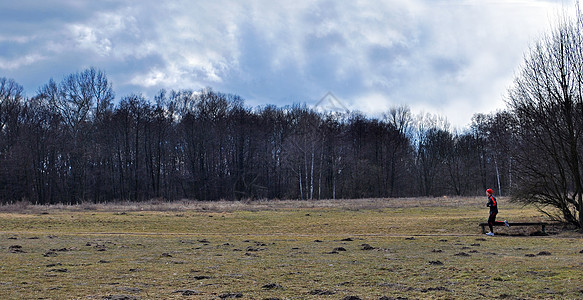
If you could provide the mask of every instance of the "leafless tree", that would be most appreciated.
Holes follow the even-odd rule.
[[[14,140],[17,135],[18,125],[18,118],[22,108],[23,92],[23,87],[17,83],[12,79],[1,77],[0,80],[0,157],[7,151],[6,147],[10,145],[14,144]]]
[[[514,192],[515,200],[559,209],[562,219],[581,228],[583,224],[583,146],[581,136],[583,129],[583,18],[579,10],[575,19],[564,18],[552,32],[539,40],[535,45],[531,47],[524,60],[524,64],[509,92],[508,103],[517,121],[518,126],[516,132],[520,147],[516,155],[518,171],[518,180]]]

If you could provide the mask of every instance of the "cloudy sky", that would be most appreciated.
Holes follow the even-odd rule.
[[[395,105],[408,105],[414,113],[434,113],[448,118],[452,125],[460,127],[468,125],[474,113],[488,113],[504,107],[503,98],[529,46],[556,23],[557,16],[565,10],[573,10],[574,0],[423,0],[284,1],[262,0],[235,1],[219,0],[208,1],[110,0],[93,1],[71,0],[48,1],[19,0],[0,2],[0,77],[12,78],[23,86],[30,97],[51,78],[60,81],[64,76],[92,66],[105,72],[112,83],[117,100],[132,93],[141,93],[150,98],[161,89],[200,89],[208,86],[218,91],[240,95],[248,106],[271,104],[282,106],[298,103],[315,104],[329,91],[348,108],[376,116]]]

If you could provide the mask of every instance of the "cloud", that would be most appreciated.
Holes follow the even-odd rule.
[[[396,105],[408,105],[413,108],[443,114],[456,124],[467,124],[473,113],[492,111],[503,106],[502,97],[522,59],[522,54],[537,35],[546,30],[563,8],[561,1],[442,0],[332,1],[281,1],[251,0],[244,3],[224,0],[197,2],[183,0],[165,1],[40,1],[4,1],[0,6],[0,76],[12,77],[25,86],[29,94],[52,77],[56,79],[91,66],[104,70],[112,82],[118,98],[133,92],[140,92],[151,96],[160,89],[198,89],[208,86],[221,91],[240,95],[251,105],[277,104],[281,106],[299,102],[315,103],[329,91],[352,107],[373,115]]]
[[[12,70],[20,68],[20,67],[30,65],[38,61],[43,60],[43,56],[37,53],[33,53],[35,54],[31,54],[10,59],[0,58],[0,69]]]

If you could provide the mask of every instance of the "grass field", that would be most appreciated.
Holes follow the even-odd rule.
[[[37,206],[17,205],[0,207],[0,299],[358,299],[552,299],[583,299],[583,239],[581,234],[548,227],[549,236],[531,236],[538,228],[496,228],[497,237],[482,236],[478,223],[487,221],[485,198],[377,199],[330,201],[274,201],[205,203],[195,202],[65,206]],[[537,210],[500,200],[499,220],[522,221],[547,221]]]

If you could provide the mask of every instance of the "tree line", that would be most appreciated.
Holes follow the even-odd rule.
[[[117,201],[121,200],[142,201],[154,198],[168,199],[227,200],[254,198],[307,199],[465,195],[480,194],[486,187],[495,186],[500,193],[508,194],[512,175],[511,143],[503,113],[475,116],[471,128],[461,132],[452,132],[446,120],[434,115],[415,116],[404,106],[389,109],[382,118],[370,118],[358,112],[336,113],[319,111],[307,105],[248,107],[239,96],[217,92],[209,88],[200,90],[161,91],[150,100],[139,94],[131,94],[116,101],[110,82],[102,71],[90,68],[81,72],[68,75],[59,83],[51,79],[30,98],[24,96],[23,87],[12,79],[0,78],[0,199],[4,203],[24,200],[41,204]]]

